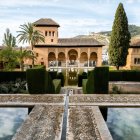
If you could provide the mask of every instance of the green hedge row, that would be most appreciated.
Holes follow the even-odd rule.
[[[14,71],[5,71],[7,72],[4,71],[0,71],[0,82],[7,82],[12,81],[16,81],[17,79],[26,80],[26,72]]]
[[[98,93],[101,94],[99,93],[103,94],[107,94],[108,93],[109,85],[109,68],[107,67],[95,67],[94,72],[94,93]]]
[[[48,72],[52,79],[53,80],[57,78],[57,71],[48,71]]]
[[[82,74],[78,74],[78,87],[82,87],[82,83],[83,79],[87,79],[87,73],[83,72]]]
[[[51,77],[50,72],[47,71],[43,68],[34,68],[32,69],[28,69],[26,72],[27,82],[28,86],[28,90],[30,94],[41,94],[45,93],[43,94],[48,93],[59,93],[61,88],[61,80],[53,80]]]
[[[89,73],[91,74],[89,75],[87,81],[85,78],[83,81],[83,92],[89,94],[107,94],[108,92],[109,84],[108,86],[109,74],[109,68],[107,67],[95,67],[95,69]]]
[[[49,83],[48,82],[47,80],[46,82],[46,75],[47,77],[46,72],[46,70],[44,69],[39,69],[33,68],[35,69],[28,69],[26,75],[27,73],[27,77],[28,89],[29,93],[31,94],[46,93],[46,86],[43,86]]]
[[[114,71],[110,71],[109,74],[109,81],[140,81],[140,71],[128,70],[122,70],[116,71],[118,70]]]
[[[61,79],[61,86],[64,87],[65,81],[65,79],[63,73],[58,73],[56,78],[59,79]]]

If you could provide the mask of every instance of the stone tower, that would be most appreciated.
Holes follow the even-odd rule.
[[[56,45],[58,42],[58,27],[60,27],[58,23],[57,23],[53,20],[49,18],[42,18],[33,23],[34,27],[35,30],[39,30],[45,37],[45,41],[46,42],[42,43],[41,42],[37,44],[40,45]]]

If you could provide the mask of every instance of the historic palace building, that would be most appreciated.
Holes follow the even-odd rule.
[[[96,66],[101,66],[102,62],[102,44],[96,40],[92,38],[59,38],[59,33],[58,29],[60,25],[51,19],[44,19],[42,18],[35,22],[34,23],[34,29],[37,30],[41,31],[42,33],[45,37],[45,42],[43,43],[38,43],[38,44],[34,46],[33,50],[37,58],[36,64],[38,64],[45,65],[47,69],[51,69],[60,71],[64,69],[75,70],[82,69],[87,70],[92,68]]]
[[[128,49],[128,53],[126,65],[126,69],[139,69],[140,71],[140,39],[138,38],[133,38],[135,39],[131,39],[130,48]]]

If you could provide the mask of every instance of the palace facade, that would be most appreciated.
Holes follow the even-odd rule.
[[[128,49],[128,53],[126,65],[126,69],[139,69],[140,71],[140,38],[133,38],[135,39],[131,39],[130,48]]]
[[[61,26],[53,20],[51,19],[39,19],[38,21],[34,22],[34,29],[37,30],[41,31],[41,32],[45,37],[45,42],[43,43],[38,43],[38,44],[34,46],[33,51],[34,52],[36,57],[37,57],[36,64],[38,64],[45,65],[47,69],[60,69],[58,70],[65,69],[87,69],[87,70],[92,68],[96,66],[101,66],[102,62],[102,44],[96,40],[92,38],[59,38],[59,33],[58,28]]]

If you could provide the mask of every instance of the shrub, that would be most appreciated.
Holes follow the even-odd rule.
[[[54,88],[55,93],[59,93],[61,88],[61,80],[59,79],[55,79],[54,78],[53,83],[55,90]]]
[[[122,70],[120,71],[110,71],[109,74],[109,81],[140,81],[140,71],[130,70]]]
[[[48,71],[48,72],[52,79],[53,80],[57,78],[57,71]]]
[[[65,79],[63,73],[58,73],[57,75],[57,79],[61,79],[61,86],[64,87]]]
[[[109,68],[107,67],[95,67],[94,72],[94,93],[105,94],[109,93],[108,92],[109,87],[108,82],[109,84],[108,80],[109,82]]]
[[[100,94],[107,94],[108,92],[108,82],[109,68],[107,67],[95,67],[95,69],[91,71],[90,70],[90,75],[88,77],[87,83],[83,81],[84,82],[83,85],[83,92],[87,93],[87,94],[91,94],[95,93]],[[85,83],[86,85],[86,92],[84,91],[85,89],[84,89],[85,87]]]
[[[49,72],[44,69],[45,68],[41,68],[37,69],[35,68],[33,69],[28,69],[27,72],[27,77],[28,89],[30,94],[35,94],[50,93],[48,94],[53,93],[59,93],[61,88],[61,82],[60,80],[56,80],[56,83],[54,79],[53,81],[52,79]]]
[[[41,68],[42,69],[34,68],[32,69],[28,69],[26,72],[27,81],[28,85],[28,89],[29,93],[34,94],[38,94],[47,92],[46,91],[46,86],[43,85],[47,84],[46,77],[46,70]]]
[[[81,87],[82,85],[82,83],[83,79],[87,79],[87,73],[83,73],[82,75],[78,74],[78,87]]]
[[[83,93],[86,94],[87,94],[87,83],[88,79],[83,79],[82,81],[82,85]]]
[[[46,72],[45,75],[46,73],[45,80],[45,89],[46,91],[44,92],[49,93],[52,94],[50,93],[55,93],[55,87],[53,83],[53,81],[51,77],[49,72],[47,70]]]
[[[112,85],[112,93],[115,94],[120,94],[122,91],[122,89],[115,85]]]
[[[0,82],[5,82],[16,81],[17,79],[21,79],[22,81],[26,80],[26,72],[16,71],[0,71]]]
[[[122,72],[118,71],[110,71],[109,74],[109,81],[122,81]]]
[[[7,94],[12,93],[10,94],[17,93],[25,93],[23,94],[27,93],[26,85],[26,81],[21,81],[21,79],[17,79],[16,81],[4,82],[0,83],[0,93],[9,93]]]
[[[86,85],[87,93],[89,94],[93,94],[95,90],[95,85],[94,87],[95,81],[95,80],[94,76],[95,78],[94,71],[93,69],[91,72],[90,70],[90,75],[88,76],[88,80]]]

